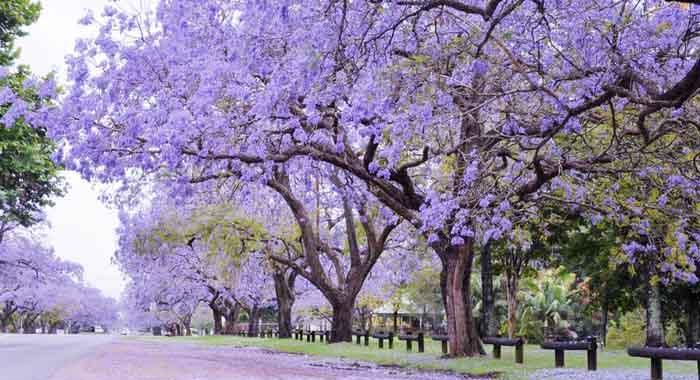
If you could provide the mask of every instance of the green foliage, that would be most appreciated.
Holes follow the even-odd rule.
[[[608,330],[607,339],[607,346],[614,349],[623,349],[632,345],[644,345],[646,335],[645,330],[645,313],[643,309],[640,308],[633,311],[626,313],[616,322],[611,323],[611,325]]]
[[[0,126],[0,240],[6,230],[18,225],[27,227],[37,222],[42,208],[51,204],[51,197],[62,195],[64,184],[58,173],[60,168],[50,159],[55,147],[43,130],[28,125],[21,119],[9,126]],[[0,4],[0,67],[12,65],[19,52],[14,46],[14,41],[25,34],[22,28],[37,21],[41,7],[39,3],[28,0],[2,0]],[[18,71],[0,80],[0,88],[9,87],[25,101],[31,105],[37,105],[42,102],[32,86],[25,87],[24,83],[30,74],[28,68],[20,67]],[[0,104],[0,118],[6,113],[11,104]]]
[[[645,323],[646,325],[646,311],[642,308],[638,308],[630,312],[625,313],[619,320],[612,323],[608,330],[607,341],[608,347],[615,349],[624,349],[627,347],[635,345],[644,345],[646,336]],[[682,332],[678,327],[676,323],[666,323],[665,329],[665,340],[667,345],[672,346],[681,346],[685,339]]]
[[[581,218],[576,218],[561,226],[556,240],[559,247],[559,255],[554,262],[577,274],[579,278],[586,278],[589,286],[591,298],[587,304],[590,312],[600,310],[604,305],[611,312],[626,312],[632,310],[639,305],[639,298],[636,293],[634,276],[624,256],[619,250],[618,231],[611,225],[603,223],[593,226]]]
[[[572,288],[576,279],[576,275],[561,268],[541,271],[537,277],[523,280],[523,289],[522,293],[523,301],[520,318],[525,329],[532,329],[535,321],[541,322],[543,327],[550,330],[568,327],[567,319],[573,308],[572,305],[577,292]],[[529,331],[523,331],[523,335],[534,334]]]
[[[685,343],[685,338],[682,331],[677,324],[673,323],[669,323],[665,329],[665,338],[666,344],[672,347],[676,347],[681,346]]]
[[[432,310],[440,310],[443,308],[440,284],[440,272],[438,268],[427,266],[414,274],[405,291],[409,299],[421,309],[426,308]]]
[[[15,48],[14,43],[17,38],[27,34],[23,29],[24,27],[34,23],[38,20],[41,9],[40,3],[29,0],[2,0],[0,3],[0,66],[7,66],[13,63],[20,52]]]
[[[227,277],[231,272],[224,269],[234,266],[238,266],[250,253],[260,250],[264,241],[267,237],[265,228],[256,221],[241,215],[228,204],[216,204],[206,207],[202,207],[185,216],[179,211],[174,209],[163,213],[157,224],[146,230],[136,239],[136,250],[145,254],[158,251],[158,247],[162,244],[170,244],[176,246],[191,244],[196,240],[205,243],[207,258],[218,265],[222,270],[219,274],[222,280],[231,280]]]

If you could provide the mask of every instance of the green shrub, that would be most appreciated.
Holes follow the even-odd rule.
[[[682,332],[675,323],[671,323],[666,326],[665,331],[665,336],[666,344],[670,346],[675,347],[684,345],[685,339]]]
[[[645,315],[643,309],[638,309],[622,316],[617,323],[611,323],[608,330],[607,337],[607,347],[618,349],[623,349],[631,345],[644,345],[646,335],[645,330]]]
[[[621,317],[618,323],[612,323],[608,329],[607,340],[607,346],[616,349],[622,349],[634,345],[644,345],[646,337],[645,324],[645,311],[641,308],[628,313]],[[665,340],[667,345],[672,346],[679,346],[683,345],[685,339],[682,332],[675,323],[670,323],[665,326]]]

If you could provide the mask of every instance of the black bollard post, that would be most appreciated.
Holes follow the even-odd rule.
[[[498,344],[494,344],[493,347],[493,355],[494,359],[501,359],[501,346]]]
[[[523,364],[524,362],[524,346],[522,341],[520,341],[517,345],[516,343],[515,352],[515,362],[518,364]]]
[[[555,367],[557,368],[561,368],[565,367],[565,361],[564,350],[560,349],[555,349]]]
[[[418,332],[418,351],[419,353],[423,353],[424,351],[424,335],[421,331],[419,334]]]
[[[662,359],[656,358],[651,358],[651,380],[662,380],[663,378],[663,372]]]
[[[597,339],[594,337],[589,337],[589,348],[587,351],[587,362],[589,371],[597,371]]]

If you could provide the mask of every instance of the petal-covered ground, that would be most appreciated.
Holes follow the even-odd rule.
[[[264,380],[280,379],[291,380],[430,380],[462,380],[471,378],[456,374],[407,370],[341,359],[330,360],[302,355],[285,354],[257,348],[206,347],[186,344],[162,344],[138,341],[121,340],[100,347],[91,354],[59,370],[50,380]]]
[[[537,371],[530,376],[530,380],[649,380],[650,376],[649,371],[621,369],[608,369],[591,372],[584,369],[545,369]],[[696,376],[690,375],[664,374],[664,380],[697,380]]]

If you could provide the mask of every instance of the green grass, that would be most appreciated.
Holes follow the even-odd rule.
[[[394,365],[427,369],[450,370],[475,375],[479,375],[496,372],[502,374],[501,378],[505,380],[525,380],[534,370],[554,367],[554,351],[543,350],[533,344],[525,347],[525,365],[514,364],[514,350],[510,347],[502,347],[502,360],[494,360],[490,355],[478,358],[441,359],[440,342],[426,341],[425,353],[406,353],[404,342],[395,342],[394,350],[378,349],[376,340],[370,339],[370,347],[347,343],[335,344],[309,343],[288,339],[265,339],[230,336],[208,336],[204,337],[155,337],[139,338],[154,342],[189,342],[217,346],[246,346],[266,348],[283,352],[298,353],[327,357],[339,357],[376,363],[384,365]],[[598,351],[598,369],[613,368],[627,368],[649,370],[649,359],[631,357],[621,350]],[[698,365],[694,362],[664,361],[664,371],[670,373],[696,373]],[[566,352],[566,366],[570,368],[586,368],[586,352]],[[488,351],[492,346],[486,346]]]

